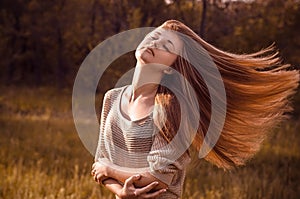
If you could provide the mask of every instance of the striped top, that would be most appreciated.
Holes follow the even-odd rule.
[[[168,189],[165,193],[161,194],[159,198],[167,199],[180,198],[186,172],[186,167],[190,161],[190,157],[188,151],[183,154],[175,161],[168,159],[168,153],[172,157],[173,150],[166,150],[165,146],[169,144],[163,139],[153,121],[153,113],[155,109],[147,116],[138,120],[132,121],[124,116],[121,110],[121,97],[125,90],[129,85],[119,88],[115,88],[106,92],[104,96],[100,124],[100,131],[98,145],[95,157],[95,161],[108,160],[113,163],[126,169],[127,171],[133,169],[133,171],[143,172],[148,171],[156,178],[168,185]]]

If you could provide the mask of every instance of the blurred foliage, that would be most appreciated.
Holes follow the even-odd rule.
[[[71,89],[78,70],[83,60],[93,48],[107,38],[123,31],[139,27],[158,26],[168,19],[176,19],[182,21],[197,33],[202,33],[205,40],[219,48],[236,53],[251,53],[266,47],[274,42],[279,50],[284,62],[299,68],[300,62],[300,4],[299,0],[256,0],[252,1],[192,0],[181,1],[177,0],[141,0],[137,1],[127,0],[118,1],[114,0],[50,0],[39,1],[35,0],[1,0],[0,5],[0,52],[1,56],[0,67],[0,81],[2,85],[30,86],[39,87],[43,85],[52,86],[60,89],[64,87]],[[102,93],[114,85],[119,77],[134,66],[133,52],[116,60],[107,70],[106,74],[101,80],[101,87],[98,91]],[[295,97],[295,104],[300,107],[300,94]],[[300,108],[295,106],[295,116],[300,116]],[[204,10],[206,18],[205,23],[201,25]],[[203,1],[207,3],[206,10],[203,9]]]

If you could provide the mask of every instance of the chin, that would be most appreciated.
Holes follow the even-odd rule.
[[[137,58],[143,63],[148,64],[153,62],[153,61],[150,56],[149,54],[145,53],[142,54],[142,55]]]
[[[141,52],[140,51],[136,51],[135,54],[135,56],[137,60],[140,59],[141,59]]]

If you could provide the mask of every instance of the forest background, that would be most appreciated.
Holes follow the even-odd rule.
[[[159,0],[42,0],[1,0],[0,5],[0,127],[0,198],[112,198],[111,194],[94,183],[89,173],[93,158],[83,146],[74,127],[72,116],[72,91],[75,78],[81,63],[93,48],[106,39],[116,34],[133,28],[158,26],[168,19],[178,19],[191,28],[205,40],[223,50],[235,53],[252,53],[275,43],[283,62],[291,64],[295,68],[300,68],[300,0],[248,0],[242,1],[234,0],[171,0],[167,1]],[[294,109],[289,120],[280,125],[265,142],[261,150],[245,167],[226,173],[203,161],[196,169],[190,169],[185,185],[184,198],[300,198],[300,134],[300,94],[299,89],[293,100]],[[98,87],[95,106],[99,115],[103,93],[112,87],[123,74],[135,66],[134,52],[130,52],[114,61],[102,76]]]

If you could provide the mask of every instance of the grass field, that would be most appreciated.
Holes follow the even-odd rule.
[[[56,199],[65,198],[69,199],[74,198],[90,199],[99,198],[103,199],[114,198],[111,194],[103,188],[98,186],[90,176],[90,168],[93,161],[92,155],[83,147],[74,127],[71,111],[71,93],[67,91],[57,91],[49,88],[27,89],[11,88],[1,88],[0,101],[0,148],[0,198],[15,199],[38,198]],[[263,198],[267,199],[300,198],[300,122],[288,121],[270,135],[264,144],[260,152],[245,166],[227,173],[202,160],[196,168],[189,168],[184,190],[184,198],[190,199],[249,198]]]

